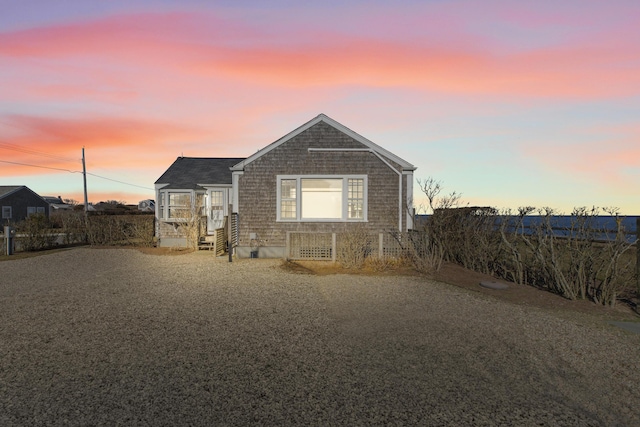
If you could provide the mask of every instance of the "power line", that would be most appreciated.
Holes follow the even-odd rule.
[[[156,190],[153,188],[151,188],[138,185],[125,182],[97,175],[92,173],[86,172],[87,175],[90,175],[99,178],[115,182],[126,185],[128,185],[145,189],[150,190]]]
[[[75,159],[70,157],[62,156],[57,155],[27,148],[23,147],[13,144],[5,142],[0,142],[0,148],[24,153],[34,155],[55,159],[63,161],[77,162],[81,161],[79,159]]]
[[[18,165],[46,169],[54,170],[72,173],[83,173],[80,171],[74,171],[67,169],[57,168],[45,166],[28,164],[23,163],[0,160],[0,162],[5,163]],[[126,185],[137,187],[149,190],[155,190],[155,189],[125,182],[106,177],[87,172],[87,175],[90,175],[94,177],[111,181]]]
[[[54,170],[62,171],[72,173],[81,173],[81,171],[74,171],[67,169],[57,168],[38,165],[27,164],[23,163],[0,160],[0,162],[5,163],[18,165],[25,166],[40,168]]]

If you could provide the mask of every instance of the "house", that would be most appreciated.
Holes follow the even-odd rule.
[[[137,209],[142,212],[148,212],[152,213],[155,212],[155,200],[151,199],[146,199],[138,202]]]
[[[161,246],[185,245],[184,213],[195,206],[204,221],[201,234],[212,235],[218,230],[226,230],[231,212],[232,238],[238,257],[248,257],[257,252],[260,257],[287,257],[287,233],[342,233],[361,228],[372,233],[378,233],[389,230],[406,231],[413,227],[412,200],[414,166],[327,116],[321,114],[247,158],[178,158],[156,182],[156,234]]]
[[[156,235],[161,246],[187,246],[185,235],[185,216],[190,216],[192,206],[198,205],[205,223],[202,227],[202,235],[214,235],[217,230],[224,227],[225,219],[229,214],[229,205],[232,195],[232,176],[230,168],[245,159],[243,158],[201,158],[179,157],[175,161],[155,183],[156,195]]]
[[[50,210],[54,211],[71,210],[73,209],[73,206],[64,202],[60,196],[42,196],[43,199],[49,203]]]
[[[0,195],[1,221],[4,225],[19,222],[34,214],[43,214],[49,218],[49,203],[40,196],[25,186],[0,186]]]

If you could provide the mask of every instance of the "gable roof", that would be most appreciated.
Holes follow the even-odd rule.
[[[24,186],[0,186],[0,198],[2,198],[22,188],[28,188]]]
[[[31,193],[42,200],[42,201],[46,203],[46,202],[42,197],[26,186],[22,185],[18,185],[20,186],[0,186],[0,199],[1,199],[23,189]]]
[[[231,185],[232,181],[231,167],[245,158],[208,158],[178,157],[174,162],[162,175],[154,184],[169,184],[162,188],[169,189],[201,189],[201,185]]]
[[[319,114],[318,116],[289,133],[240,162],[232,167],[233,171],[242,171],[246,165],[250,163],[310,128],[320,122],[323,122],[331,126],[354,139],[370,149],[370,150],[379,154],[391,160],[401,166],[403,170],[410,170],[412,171],[416,169],[413,165],[362,136],[324,114]]]

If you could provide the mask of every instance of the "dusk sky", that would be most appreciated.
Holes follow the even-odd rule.
[[[433,177],[443,182],[445,191],[459,191],[465,204],[511,208],[522,206],[552,207],[566,213],[579,206],[616,206],[626,215],[640,215],[640,0],[537,0],[327,1],[320,2],[264,1],[0,0],[0,185],[26,185],[41,195],[57,195],[82,201],[82,174],[81,149],[86,149],[89,201],[114,199],[134,203],[153,196],[153,183],[179,155],[198,157],[246,157],[322,113],[414,164],[417,178]],[[416,185],[415,201],[422,199]]]

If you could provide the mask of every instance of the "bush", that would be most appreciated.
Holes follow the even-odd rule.
[[[54,245],[56,237],[52,231],[50,222],[44,214],[34,214],[16,225],[16,231],[23,235],[20,239],[21,246],[24,251],[34,251],[48,248]]]
[[[68,245],[85,242],[87,239],[85,217],[86,219],[84,212],[80,211],[59,211],[61,212],[56,212],[51,215],[51,219],[53,226],[60,230],[64,235],[63,242]]]
[[[515,215],[508,211],[500,213],[495,208],[459,207],[459,199],[456,193],[440,198],[441,183],[430,178],[418,184],[428,200],[432,215],[428,217],[416,237],[409,234],[410,244],[403,244],[417,269],[428,273],[438,269],[438,260],[450,261],[470,269],[516,282],[550,290],[570,299],[588,299],[600,304],[613,306],[620,295],[630,291],[632,287],[634,261],[628,253],[634,243],[628,241],[617,208],[603,209],[604,213],[616,219],[617,229],[608,231],[597,224],[602,210],[598,208],[575,208],[571,215],[570,224],[561,229],[555,220],[560,214],[551,208],[520,207]],[[529,221],[535,215],[537,221]]]
[[[147,246],[153,246],[154,242],[154,217],[150,215],[92,215],[88,217],[87,231],[88,242],[92,245],[124,245]]]
[[[337,259],[344,268],[352,269],[353,268],[361,268],[368,256],[372,253],[374,245],[373,243],[376,236],[372,236],[363,226],[357,225],[347,231],[338,235],[337,248]]]

